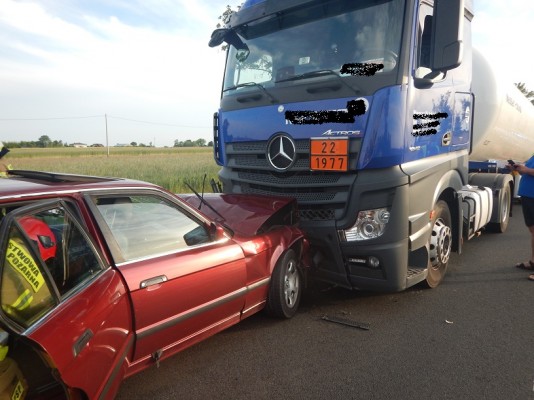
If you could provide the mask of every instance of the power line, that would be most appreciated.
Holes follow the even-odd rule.
[[[184,125],[164,123],[132,119],[118,116],[107,115],[107,118],[127,121],[146,124],[153,125],[166,126],[182,128],[205,129],[210,129],[210,126],[198,126]],[[0,118],[0,121],[39,121],[62,120],[75,120],[79,119],[100,118],[105,118],[105,115],[94,115],[90,116],[64,117],[31,118]]]
[[[98,118],[102,118],[105,116],[103,115],[95,115],[94,116],[90,116],[68,117],[59,117],[37,118],[0,118],[0,121],[36,121],[55,120],[64,120],[79,119]]]
[[[135,122],[148,124],[155,125],[169,126],[185,128],[199,128],[204,129],[208,128],[209,129],[211,127],[205,126],[194,126],[182,125],[174,124],[162,123],[146,121],[132,119],[121,117],[116,116],[108,115],[108,118],[116,119]]]

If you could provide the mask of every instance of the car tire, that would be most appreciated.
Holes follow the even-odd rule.
[[[266,310],[269,315],[280,318],[290,318],[294,316],[298,308],[300,302],[302,286],[301,277],[298,267],[298,262],[296,254],[294,250],[290,249],[278,260],[271,277],[271,283],[267,299]]]

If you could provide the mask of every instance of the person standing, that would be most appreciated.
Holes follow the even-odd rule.
[[[0,177],[2,178],[7,177],[7,171],[13,168],[11,166],[7,161],[6,163],[6,158],[5,160],[7,154],[10,150],[0,142]]]
[[[518,194],[521,198],[521,202],[524,219],[525,224],[529,230],[530,234],[531,249],[531,253],[529,261],[516,264],[517,268],[534,271],[534,156],[533,156],[523,164],[510,164],[510,168],[514,171],[517,171],[521,176],[519,185]],[[534,273],[528,276],[528,279],[534,281]]]

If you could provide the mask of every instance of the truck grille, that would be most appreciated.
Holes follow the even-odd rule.
[[[269,164],[266,157],[268,141],[242,142],[230,143],[226,145],[227,165],[230,172],[230,183],[226,175],[225,185],[239,186],[241,193],[286,196],[295,197],[299,204],[299,212],[301,220],[330,220],[342,218],[348,200],[351,187],[357,174],[353,172],[346,173],[310,171],[309,140],[295,140],[296,153],[296,161],[289,171],[283,172],[277,172]],[[362,139],[352,138],[350,142],[349,169],[354,172]]]

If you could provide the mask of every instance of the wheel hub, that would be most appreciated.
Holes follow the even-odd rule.
[[[299,286],[298,288],[298,272],[294,263],[292,262],[287,266],[286,273],[284,279],[284,292],[286,303],[289,307],[293,307],[295,304],[296,298],[298,295]]]
[[[430,244],[430,261],[432,267],[439,267],[440,264],[447,264],[450,258],[452,241],[452,233],[451,228],[444,223],[441,219],[435,220],[435,223],[432,232]]]

